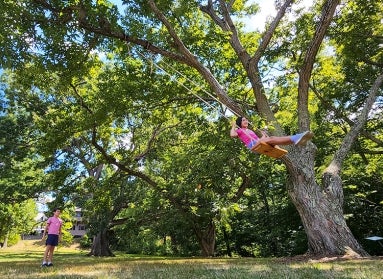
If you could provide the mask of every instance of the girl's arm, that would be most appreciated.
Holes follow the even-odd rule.
[[[62,239],[62,225],[64,224],[61,223],[59,231],[59,241],[63,240]]]
[[[238,133],[236,131],[237,128],[236,123],[234,120],[232,123],[232,127],[230,131],[230,136],[233,137],[238,137]]]
[[[44,231],[42,238],[43,240],[44,238],[48,233],[50,223],[47,221]]]

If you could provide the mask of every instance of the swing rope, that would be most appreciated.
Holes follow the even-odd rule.
[[[138,50],[136,50],[139,55],[140,56],[145,60],[151,63],[157,68],[170,77],[170,79],[178,84],[184,88],[208,106],[214,110],[216,109],[214,106],[205,100],[191,89],[189,88],[181,82],[170,73],[167,71],[156,62],[154,60],[147,57],[142,53]],[[200,85],[176,69],[171,65],[170,65],[164,61],[162,61],[163,64],[182,77],[194,85],[205,93],[211,98],[225,107],[234,115],[238,117],[240,116],[240,115],[231,110],[226,106],[216,97],[206,90]],[[218,114],[222,116],[230,122],[232,121],[225,115],[219,111],[218,110]],[[256,140],[248,134],[249,133],[245,133],[248,138],[252,140]],[[242,128],[241,127],[236,124],[237,129],[238,128]],[[252,125],[252,124],[249,120],[249,124]]]
[[[190,93],[192,94],[208,106],[214,110],[216,109],[214,106],[200,96],[177,79],[172,74],[167,71],[156,62],[152,59],[146,57],[138,50],[137,49],[137,53],[144,59],[152,63],[157,68],[167,75],[175,82],[184,88]],[[172,66],[167,63],[164,61],[160,62],[164,64],[165,64],[166,67],[170,68],[176,73],[194,85],[205,93],[211,98],[226,108],[234,115],[239,116],[239,115],[231,110],[226,106],[216,97],[205,89],[200,85],[183,74]],[[229,121],[231,120],[227,117],[227,116],[222,113],[218,111],[219,114]]]
[[[148,61],[161,71],[170,77],[171,80],[174,81],[196,97],[208,106],[214,110],[216,109],[215,107],[205,100],[191,89],[184,84],[179,81],[176,77],[167,71],[152,59],[148,58],[144,55],[137,49],[137,53],[145,60]],[[279,158],[285,155],[287,151],[278,147],[274,147],[265,143],[260,143],[262,144],[256,146],[253,150],[259,153],[275,158]],[[238,117],[239,115],[231,110],[226,106],[217,98],[198,84],[189,78],[167,63],[162,61],[167,67],[171,69],[176,73],[181,76],[194,85],[199,89],[206,93],[211,98],[225,107],[232,113]],[[230,119],[225,115],[218,110],[218,114],[221,115],[230,122]],[[250,136],[246,130],[245,135],[252,140],[257,140]],[[236,127],[241,128],[237,125],[236,123]]]

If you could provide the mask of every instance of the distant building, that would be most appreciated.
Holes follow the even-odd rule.
[[[47,219],[47,218],[44,212],[39,212],[35,218],[34,220],[36,221],[37,225],[37,227],[35,229],[36,234],[38,235],[42,235],[43,232],[45,227],[45,222]]]
[[[84,222],[83,224],[82,212],[81,208],[77,208],[76,206],[75,211],[74,219],[73,223],[73,227],[69,230],[71,234],[75,237],[82,237],[86,232],[86,228]]]

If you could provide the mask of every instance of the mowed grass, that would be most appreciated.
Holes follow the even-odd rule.
[[[21,241],[17,246],[0,249],[0,278],[47,278],[51,279],[62,278],[132,278],[136,279],[147,278],[181,279],[186,278],[200,279],[229,278],[306,278],[310,279],[323,278],[354,278],[379,279],[383,278],[383,258],[351,259],[322,259],[312,260],[308,259],[244,258],[231,259],[227,258],[188,258],[154,257],[130,255],[120,253],[111,258],[87,257],[87,251],[82,251],[74,247],[68,248],[60,247],[55,251],[54,262],[54,267],[40,268],[44,247],[41,241]]]

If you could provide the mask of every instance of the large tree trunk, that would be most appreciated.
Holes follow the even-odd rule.
[[[90,253],[87,255],[92,256],[109,257],[113,257],[114,255],[111,250],[109,246],[108,230],[106,229],[105,229],[101,232],[100,232],[94,237]]]
[[[202,256],[206,257],[210,257],[214,256],[215,248],[216,230],[215,225],[213,221],[210,221],[206,228],[201,228],[197,225],[194,226],[194,231],[200,245],[202,252]]]
[[[343,215],[343,195],[342,182],[337,173],[331,173],[328,168],[323,177],[323,185],[322,187],[316,183],[313,164],[314,159],[315,147],[311,142],[307,147],[302,147],[303,150],[292,150],[291,155],[297,158],[298,166],[290,162],[287,164],[290,176],[288,187],[289,194],[300,215],[304,227],[308,238],[308,249],[310,254],[318,256],[341,255],[349,254],[363,256],[369,255],[361,246],[355,238],[347,225]]]

